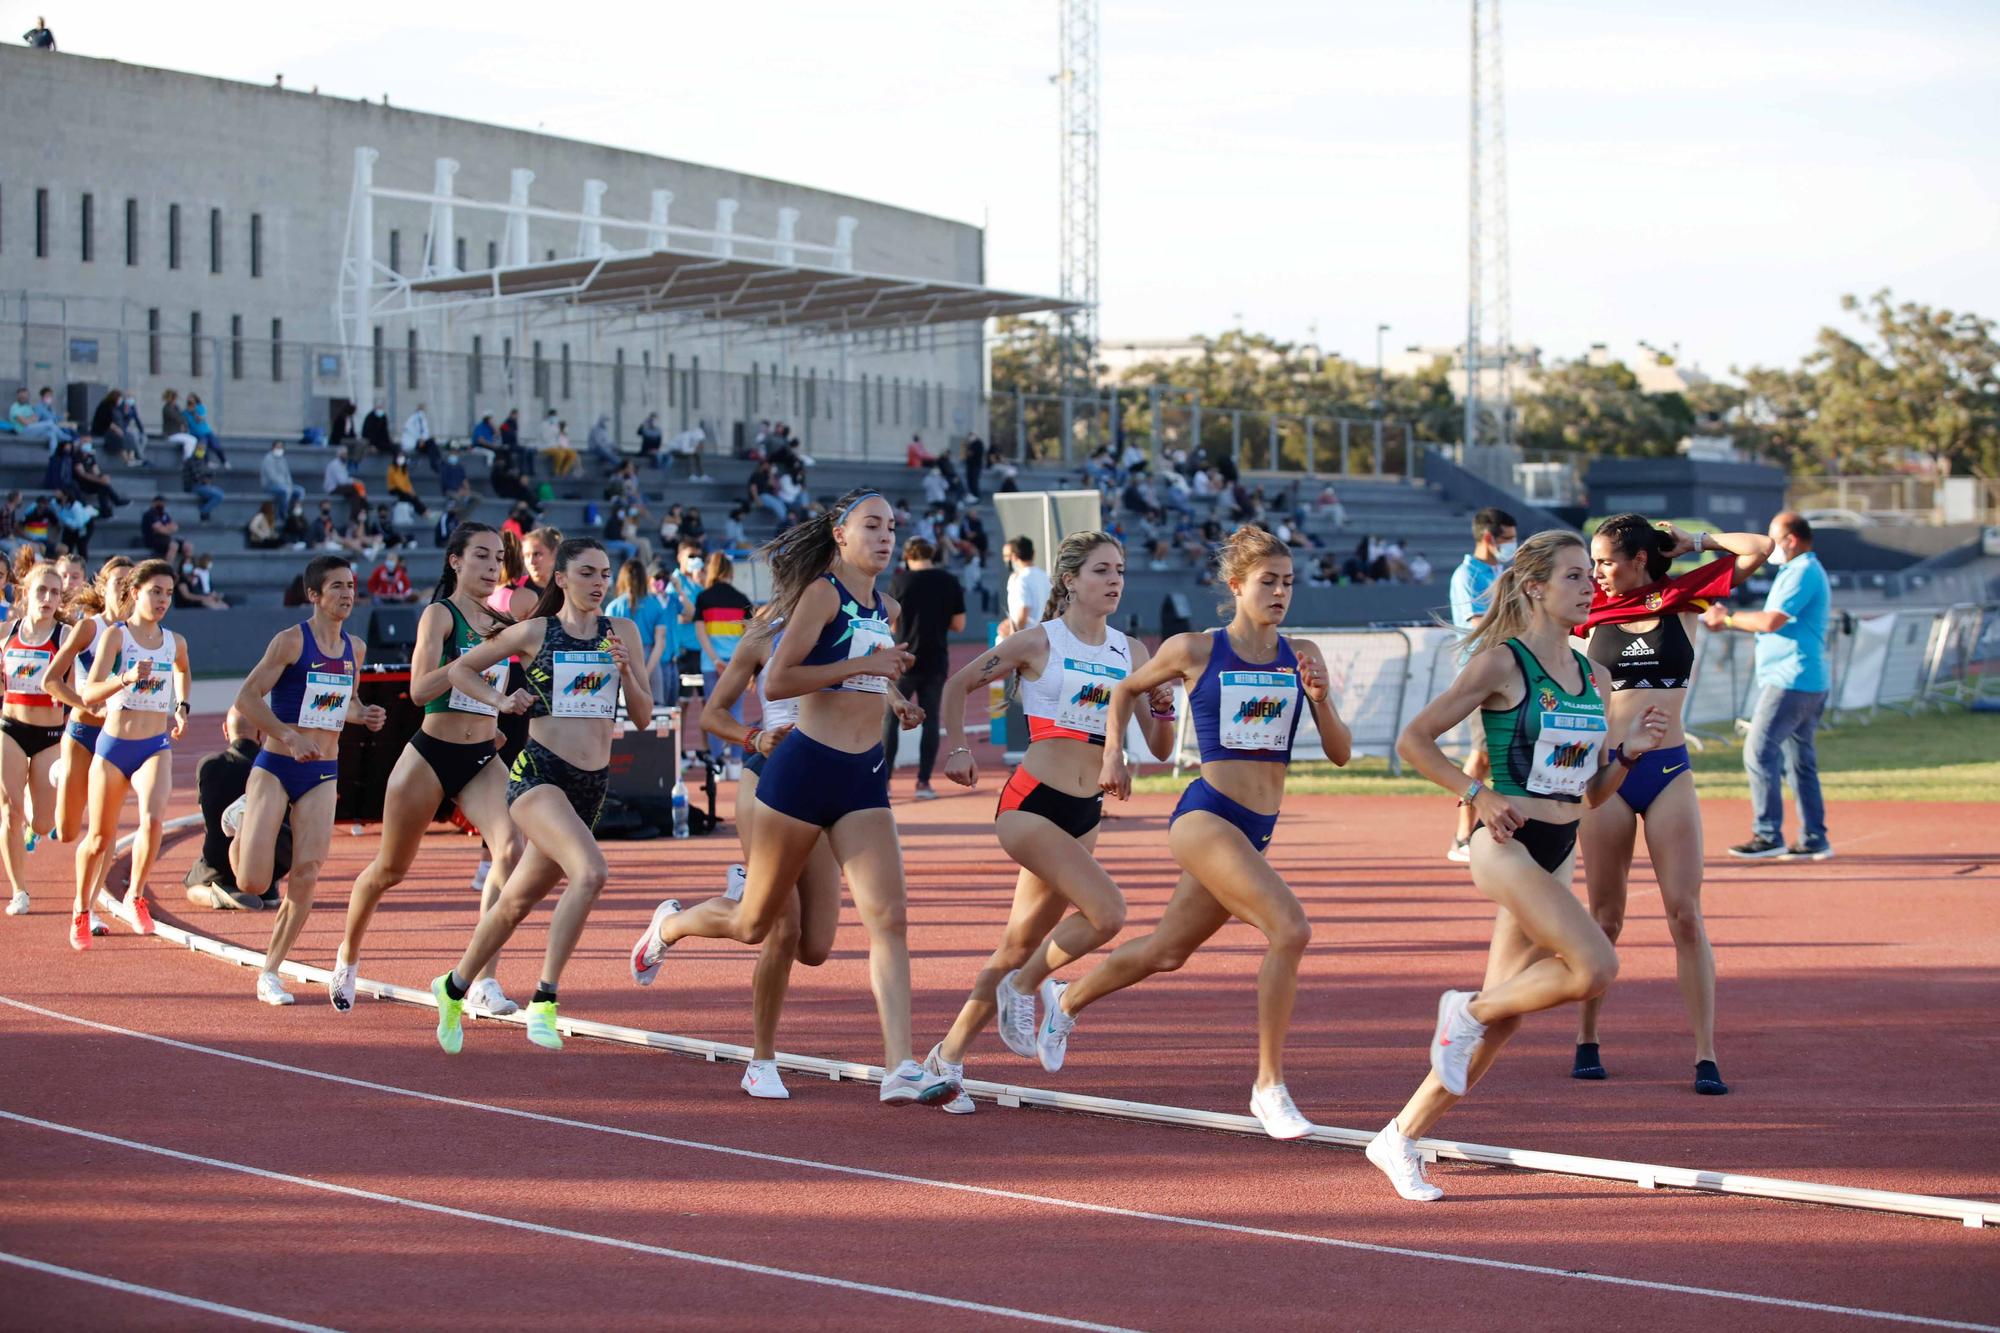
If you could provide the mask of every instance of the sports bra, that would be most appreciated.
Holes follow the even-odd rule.
[[[1188,697],[1202,763],[1227,760],[1288,763],[1304,706],[1295,652],[1287,637],[1279,636],[1277,658],[1266,664],[1245,662],[1234,651],[1225,628],[1212,631],[1209,662]]]
[[[346,725],[348,708],[356,690],[356,656],[352,638],[342,629],[339,655],[323,653],[313,630],[310,619],[300,623],[301,645],[299,656],[286,666],[267,696],[273,714],[281,721],[304,730],[339,732]]]
[[[761,708],[759,727],[768,730],[783,726],[796,724],[800,708],[800,698],[796,696],[773,701],[767,693],[769,655],[764,667],[760,668],[758,678],[758,691]],[[775,656],[782,634],[782,629],[771,636],[770,656]]]
[[[1112,688],[1129,674],[1132,663],[1126,635],[1106,625],[1104,643],[1094,646],[1082,642],[1059,616],[1041,623],[1048,642],[1047,661],[1039,678],[1022,680],[1017,694],[1027,718],[1031,742],[1060,738],[1104,745]]]
[[[61,624],[55,622],[42,644],[31,644],[21,638],[21,622],[15,621],[9,625],[4,647],[4,666],[6,677],[4,700],[5,704],[38,707],[56,706],[56,700],[46,692],[47,671],[59,645]]]
[[[1580,693],[1572,694],[1546,672],[1534,654],[1516,638],[1505,641],[1526,683],[1520,702],[1505,710],[1482,709],[1487,748],[1492,770],[1491,788],[1502,795],[1546,798],[1569,803],[1579,802],[1588,783],[1597,773],[1608,734],[1603,704],[1593,684],[1588,658],[1572,649],[1583,683]]]
[[[1680,613],[1668,613],[1660,616],[1656,627],[1640,634],[1623,625],[1605,624],[1595,627],[1587,643],[1588,658],[1606,667],[1614,693],[1628,689],[1686,689],[1689,685],[1695,658],[1695,648],[1688,636]]]
[[[802,660],[802,666],[826,665],[862,657],[879,648],[894,646],[893,627],[887,618],[881,592],[871,589],[874,603],[865,614],[858,602],[840,583],[837,577],[830,572],[823,576],[833,587],[839,603],[835,615],[822,629],[815,643]],[[886,694],[889,686],[886,678],[878,675],[853,676],[824,690]]]
[[[452,629],[441,650],[440,666],[446,666],[483,642],[454,602],[447,598],[442,601],[452,619]],[[454,687],[447,693],[441,694],[423,706],[424,715],[457,713],[496,717],[498,710]],[[482,676],[497,694],[505,694],[509,662],[504,659],[481,672]]]
[[[615,718],[620,676],[609,648],[611,629],[609,618],[598,615],[593,636],[585,640],[566,633],[558,616],[546,617],[543,644],[525,669],[526,680],[535,698],[528,711],[529,717],[588,718],[608,720]]]
[[[175,703],[174,672],[177,654],[175,634],[161,627],[162,641],[158,647],[148,648],[136,641],[130,623],[120,622],[116,627],[122,631],[120,648],[108,674],[115,679],[144,659],[153,662],[151,674],[144,680],[127,685],[114,695],[106,706],[106,715],[125,711],[163,713],[172,711]]]

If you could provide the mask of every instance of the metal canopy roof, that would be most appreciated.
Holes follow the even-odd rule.
[[[612,307],[628,313],[669,312],[785,326],[807,326],[837,331],[981,321],[991,317],[1076,309],[1076,302],[945,281],[892,277],[733,256],[660,250],[587,259],[570,259],[410,281],[409,291],[459,304],[483,301],[545,300]]]

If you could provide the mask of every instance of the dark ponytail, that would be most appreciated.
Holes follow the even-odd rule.
[[[1595,535],[1606,537],[1621,557],[1628,558],[1645,554],[1647,577],[1655,582],[1665,577],[1673,562],[1669,554],[1674,544],[1674,538],[1642,515],[1628,512],[1604,520],[1597,529]]]
[[[806,588],[830,570],[837,548],[833,532],[860,502],[880,495],[869,487],[847,491],[827,509],[788,528],[766,545],[760,553],[769,568],[771,581],[770,607],[774,621],[788,619]]]

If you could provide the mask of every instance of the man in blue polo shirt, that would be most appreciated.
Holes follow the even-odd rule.
[[[1467,635],[1480,623],[1490,606],[1492,589],[1505,565],[1513,558],[1517,535],[1517,521],[1508,511],[1488,506],[1475,513],[1472,525],[1475,547],[1454,571],[1448,584],[1452,624]],[[1471,805],[1460,804],[1454,838],[1446,859],[1462,864],[1470,861],[1470,839],[1475,819]],[[1472,719],[1473,749],[1463,769],[1469,779],[1485,782],[1491,779],[1490,765],[1477,713]],[[1464,664],[1462,652],[1458,666]]]
[[[1831,584],[1813,549],[1812,527],[1800,515],[1787,511],[1774,518],[1768,532],[1776,547],[1769,561],[1779,568],[1762,611],[1731,612],[1714,603],[1703,616],[1707,628],[1753,633],[1756,689],[1744,751],[1755,820],[1751,840],[1730,848],[1731,855],[1746,859],[1778,858],[1819,861],[1832,858],[1816,761],[1815,735],[1831,684],[1827,648]],[[1783,795],[1781,777],[1790,779],[1801,822],[1801,840],[1788,848],[1783,840]]]

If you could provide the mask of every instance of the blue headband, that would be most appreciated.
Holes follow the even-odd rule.
[[[858,496],[845,507],[836,517],[834,526],[840,526],[858,505],[870,499],[882,498],[878,492],[868,491]]]

